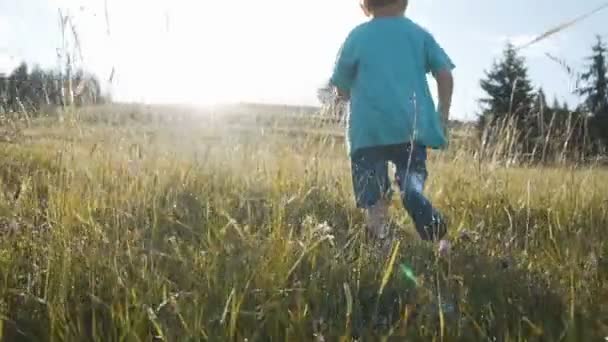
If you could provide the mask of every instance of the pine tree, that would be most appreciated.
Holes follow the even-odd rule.
[[[547,122],[551,118],[552,108],[548,106],[545,93],[543,88],[541,87],[536,94],[532,112],[536,116],[537,120],[534,122],[530,122],[530,130],[531,136],[543,138],[545,134],[545,126]]]
[[[40,109],[41,105],[48,102],[45,85],[47,82],[47,77],[46,72],[39,67],[40,66],[35,66],[29,76],[28,102],[31,107],[36,110]]]
[[[7,98],[8,100],[9,79],[5,74],[1,73],[0,74],[0,113],[1,113],[7,110],[6,106]]]
[[[508,43],[504,51],[501,60],[495,62],[491,70],[486,72],[486,78],[480,81],[481,88],[488,94],[486,98],[481,99],[483,114],[487,123],[489,117],[499,119],[511,116],[517,119],[524,119],[528,116],[534,105],[535,95],[528,74],[524,59],[518,55],[514,46]]]
[[[507,155],[517,154],[516,150],[527,155],[533,155],[537,148],[542,126],[534,110],[537,105],[537,95],[532,86],[528,74],[524,59],[519,56],[514,46],[510,43],[505,46],[502,58],[494,63],[490,71],[485,71],[485,78],[480,81],[480,86],[487,96],[480,100],[482,107],[482,114],[478,123],[483,144],[508,146]]]
[[[546,100],[546,95],[543,88],[541,86],[538,91],[535,97],[534,106],[534,112],[543,114],[545,117],[550,108]]]
[[[583,98],[583,109],[591,115],[590,127],[592,128],[592,137],[608,146],[608,81],[607,58],[607,48],[600,36],[597,36],[596,44],[592,48],[592,54],[588,59],[590,62],[588,69],[581,77],[583,85],[576,93]]]
[[[554,97],[553,99],[553,103],[551,108],[556,110],[560,109],[561,106],[558,99],[556,98],[558,97]]]
[[[64,81],[60,71],[54,70],[45,70],[37,66],[30,71],[27,63],[23,63],[11,73],[9,77],[0,77],[0,110],[12,112],[26,111],[30,113],[36,113],[45,105],[63,105],[64,97],[62,94]],[[77,105],[81,105],[95,104],[109,101],[109,99],[101,95],[101,84],[96,76],[83,70],[78,70],[72,77],[72,81],[76,86],[76,95]]]
[[[607,49],[601,37],[597,35],[597,42],[592,48],[592,56],[588,57],[591,62],[588,67],[588,70],[580,77],[584,85],[576,92],[585,99],[584,100],[585,109],[593,115],[608,115],[605,113],[608,106],[608,76],[606,60]]]
[[[29,77],[28,67],[26,63],[21,63],[11,74],[9,77],[8,102],[8,106],[14,111],[19,111],[23,109],[23,100],[27,97],[27,93]]]

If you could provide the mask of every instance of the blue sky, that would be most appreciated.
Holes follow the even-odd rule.
[[[351,28],[364,20],[356,0],[234,0],[230,1],[200,0],[107,0],[110,17],[110,35],[107,29],[102,0],[0,0],[0,73],[10,71],[21,59],[51,67],[57,65],[56,50],[60,43],[58,8],[71,11],[82,42],[85,66],[106,79],[114,67],[117,75],[111,89],[116,99],[155,102],[186,102],[203,104],[244,100],[298,104],[316,104],[316,90],[328,76],[340,43]],[[478,108],[477,101],[482,95],[478,80],[500,54],[505,42],[510,40],[519,45],[552,27],[602,5],[606,0],[569,1],[563,0],[522,0],[500,1],[476,0],[411,0],[408,16],[431,31],[457,64],[455,97],[453,113],[455,117],[473,119]],[[570,94],[573,86],[572,80],[558,64],[548,59],[545,54],[550,53],[580,70],[597,34],[608,38],[608,9],[567,30],[523,51],[528,63],[530,75],[535,85],[544,87],[548,96],[575,104],[578,100]]]

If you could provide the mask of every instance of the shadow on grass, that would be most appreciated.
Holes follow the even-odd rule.
[[[385,336],[427,340],[443,336],[449,340],[489,340],[504,341],[521,337],[533,340],[556,340],[569,334],[566,328],[567,313],[565,301],[537,276],[514,265],[508,265],[502,260],[481,255],[477,252],[464,248],[453,253],[449,259],[437,260],[432,249],[427,246],[415,243],[403,247],[397,261],[390,281],[379,295],[379,275],[384,271],[382,261],[369,261],[359,278],[359,286],[352,298],[352,326],[348,330],[353,336],[369,340]],[[318,317],[324,317],[326,328],[320,333],[331,340],[338,336],[344,336],[346,321],[341,318],[334,322],[326,317],[345,317],[344,306],[349,300],[343,288],[334,287],[321,303],[341,303],[340,307],[321,305],[313,309]],[[417,284],[400,272],[403,265],[413,271]],[[593,338],[593,331],[586,331],[582,337]],[[354,287],[357,281],[350,281]]]

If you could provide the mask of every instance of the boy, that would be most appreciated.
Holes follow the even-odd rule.
[[[403,204],[415,223],[416,229],[423,240],[432,241],[442,240],[447,231],[447,226],[442,216],[422,193],[428,173],[426,168],[427,148],[441,149],[447,145],[447,125],[453,89],[453,79],[451,71],[454,67],[450,59],[430,34],[405,16],[408,0],[363,0],[361,6],[365,14],[373,19],[352,30],[340,50],[330,83],[337,91],[339,98],[350,101],[350,114],[347,127],[347,138],[352,167],[353,183],[357,206],[366,210],[367,228],[375,238],[384,241],[389,237],[388,220],[388,211],[391,195],[391,187],[388,174],[388,161],[396,165],[395,177],[400,188]],[[435,108],[426,78],[428,72],[433,74],[438,86],[439,110]]]

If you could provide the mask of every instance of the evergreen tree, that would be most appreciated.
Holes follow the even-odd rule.
[[[481,87],[488,96],[481,100],[483,112],[482,114],[486,122],[491,122],[488,118],[501,119],[510,116],[512,116],[520,121],[528,116],[534,105],[535,95],[528,74],[524,59],[518,55],[514,46],[509,43],[504,50],[502,58],[494,64],[491,70],[486,72],[486,78],[480,81]]]
[[[0,74],[0,113],[1,113],[6,110],[6,106],[8,98],[9,80],[9,79],[5,74],[1,73]]]
[[[553,100],[553,102],[551,108],[557,110],[558,108],[559,110],[561,106],[558,99],[556,98],[558,97],[554,97]]]
[[[30,72],[27,63],[23,63],[17,68],[7,77],[0,75],[0,111],[18,112],[24,110],[28,112],[36,112],[40,110],[43,105],[64,105],[64,89],[65,81],[60,72],[51,70],[46,70],[36,66]],[[101,84],[95,75],[88,73],[83,70],[79,70],[72,75],[72,83],[76,85],[75,105],[85,105],[103,103],[109,102],[109,98],[102,96],[101,91]]]
[[[546,108],[548,107],[546,99],[546,95],[544,89],[541,87],[539,87],[537,92],[536,93],[534,105],[534,109],[539,109]]]
[[[551,111],[551,107],[549,107],[547,102],[546,99],[546,95],[543,88],[541,87],[538,91],[535,98],[533,110],[536,114],[543,115],[541,116],[546,117],[549,112]]]
[[[27,96],[28,87],[27,85],[29,78],[28,67],[26,63],[21,63],[11,74],[9,77],[8,102],[8,106],[14,111],[19,111],[22,109],[23,101]]]
[[[551,118],[551,107],[548,106],[545,93],[542,87],[536,93],[532,109],[530,114],[534,116],[536,120],[529,120],[527,127],[527,132],[530,138],[534,139],[539,138],[543,138],[545,133],[545,127],[547,120]]]
[[[591,119],[590,123],[592,138],[608,146],[608,81],[607,58],[607,48],[601,37],[598,36],[596,43],[592,48],[592,54],[588,59],[590,63],[586,72],[582,74],[581,79],[583,85],[576,93],[583,98],[583,110],[591,115]]]
[[[42,104],[48,103],[47,100],[48,96],[46,90],[47,77],[47,73],[39,67],[37,65],[30,74],[29,78],[29,82],[28,93],[27,97],[29,105],[36,110],[40,108]]]
[[[595,115],[608,115],[605,113],[608,106],[608,75],[606,61],[607,48],[599,35],[596,43],[592,48],[592,55],[587,59],[591,61],[588,67],[588,69],[581,77],[583,84],[581,88],[577,90],[577,93],[584,98],[584,109]]]
[[[502,58],[494,63],[490,71],[485,71],[485,78],[480,81],[481,88],[486,93],[486,97],[480,100],[482,107],[482,114],[478,123],[484,144],[508,146],[507,155],[519,154],[514,151],[519,151],[526,155],[533,155],[537,150],[539,137],[543,126],[539,122],[539,118],[535,111],[542,102],[538,102],[538,95],[534,90],[530,81],[524,59],[519,56],[514,46],[510,43],[505,46]]]

